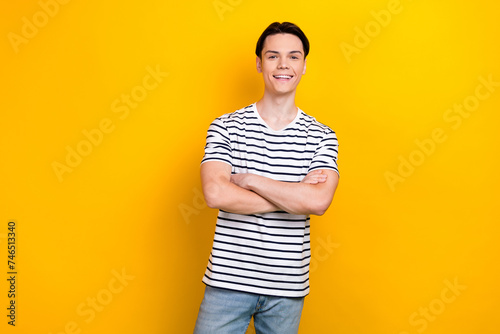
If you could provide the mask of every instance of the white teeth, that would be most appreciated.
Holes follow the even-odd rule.
[[[290,79],[293,77],[291,76],[282,75],[273,76],[276,78],[283,79]]]

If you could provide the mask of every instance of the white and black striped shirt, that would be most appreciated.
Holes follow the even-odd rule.
[[[203,282],[210,286],[267,295],[287,297],[302,297],[309,294],[310,232],[308,215],[294,215],[283,211],[250,215],[236,214],[219,210],[213,245]],[[329,127],[322,124],[299,109],[296,117],[288,126],[278,131],[271,129],[260,116],[255,103],[244,108],[222,116],[214,120],[208,129],[204,156],[201,163],[208,161],[222,161],[232,166],[232,173],[251,173],[261,175],[278,181],[299,182],[310,172],[317,169],[328,169],[338,171],[337,164],[338,142],[335,134]]]

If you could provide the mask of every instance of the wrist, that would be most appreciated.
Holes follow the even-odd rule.
[[[256,192],[255,191],[255,186],[256,180],[258,177],[258,175],[248,173],[246,176],[245,188],[248,190]]]
[[[253,174],[248,174],[247,183],[247,189],[252,191],[258,194],[261,188],[262,182],[264,182],[265,178],[264,176]]]

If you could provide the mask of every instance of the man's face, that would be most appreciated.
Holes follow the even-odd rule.
[[[277,34],[266,37],[262,52],[261,59],[257,56],[257,68],[258,72],[263,74],[266,90],[278,95],[294,92],[302,76],[306,70],[306,61],[304,57],[304,52],[302,42],[297,36],[290,34]]]

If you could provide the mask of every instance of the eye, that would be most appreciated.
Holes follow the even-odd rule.
[[[278,58],[274,55],[272,55],[267,58],[270,59]]]

